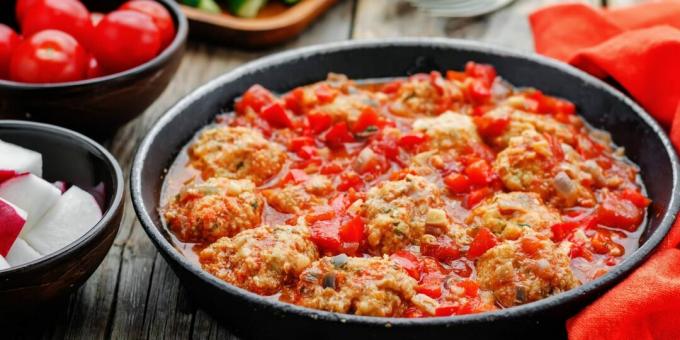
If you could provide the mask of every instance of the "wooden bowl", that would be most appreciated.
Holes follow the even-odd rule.
[[[111,247],[119,227],[123,210],[124,181],[121,169],[113,156],[97,143],[78,133],[62,128],[45,124],[24,121],[2,120],[0,124],[0,140],[22,146],[41,153],[43,157],[43,177],[50,182],[62,180],[82,188],[91,188],[101,183],[105,184],[103,218],[85,234],[72,244],[56,252],[20,266],[0,271],[0,319],[31,310],[36,307],[75,290],[87,280],[100,264]]]
[[[200,37],[219,43],[231,45],[239,45],[251,47],[262,47],[281,43],[298,35],[315,19],[337,2],[337,0],[303,0],[299,3],[290,7],[278,2],[271,2],[264,7],[256,18],[239,18],[228,13],[216,14],[200,10],[189,6],[181,5],[182,10],[189,19],[191,26],[191,34]]]
[[[28,84],[4,80],[0,80],[0,118],[29,119],[52,123],[76,129],[89,135],[107,135],[113,133],[116,128],[138,116],[160,96],[176,72],[184,52],[188,28],[188,24],[185,16],[173,0],[159,0],[170,12],[175,22],[177,33],[172,43],[159,55],[146,63],[125,71],[97,78],[71,82],[52,84]],[[124,0],[108,1],[83,1],[92,12],[108,12],[118,7]],[[0,22],[17,27],[13,10],[2,10],[0,14]],[[2,6],[8,9],[14,9],[15,0],[12,0]]]

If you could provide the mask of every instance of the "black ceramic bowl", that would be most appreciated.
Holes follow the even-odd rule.
[[[519,54],[469,42],[439,39],[346,42],[306,48],[271,56],[248,64],[210,82],[183,99],[158,121],[142,143],[134,160],[131,177],[131,191],[134,206],[145,230],[194,298],[214,315],[222,320],[238,334],[277,339],[284,334],[303,338],[332,339],[371,338],[423,338],[508,336],[512,334],[544,330],[556,325],[562,328],[565,319],[607,290],[642,263],[660,242],[669,229],[679,206],[679,174],[677,158],[667,137],[654,120],[632,101],[610,86],[570,66],[537,56]],[[193,264],[179,252],[161,223],[158,212],[161,189],[165,172],[180,150],[195,133],[224,109],[230,110],[235,99],[251,85],[257,83],[273,90],[283,92],[294,87],[325,79],[327,72],[342,72],[355,79],[394,77],[433,70],[461,69],[468,60],[493,64],[501,76],[517,86],[532,86],[554,95],[572,100],[582,115],[593,125],[611,132],[616,143],[626,148],[628,156],[641,167],[642,177],[653,203],[639,249],[601,278],[564,293],[521,306],[480,314],[441,318],[407,319],[366,317],[331,313],[299,307],[264,298],[220,281]]]
[[[90,231],[70,245],[54,253],[23,265],[0,271],[0,319],[4,321],[6,316],[14,316],[19,312],[29,311],[76,289],[86,281],[101,263],[110,248],[119,228],[123,210],[123,199],[124,189],[122,171],[113,156],[97,143],[78,133],[62,128],[46,124],[22,121],[0,120],[0,140],[18,145],[41,153],[43,157],[43,178],[51,182],[61,180],[84,189],[91,188],[100,183],[104,183],[103,218]]]
[[[97,78],[65,83],[47,84],[29,84],[0,80],[0,118],[27,118],[73,128],[91,135],[103,135],[112,134],[116,128],[138,116],[160,96],[176,72],[184,52],[188,26],[186,18],[174,0],[157,0],[170,12],[174,19],[177,33],[172,43],[159,55],[146,63],[125,71]],[[106,13],[112,11],[125,2],[124,0],[108,1],[82,0],[90,11]],[[16,1],[3,2],[3,9],[0,13],[0,23],[8,24],[16,29],[17,25],[14,16],[14,6]]]

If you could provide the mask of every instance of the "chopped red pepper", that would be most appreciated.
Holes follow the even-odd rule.
[[[397,143],[399,146],[405,149],[410,150],[427,141],[427,136],[423,134],[419,133],[410,133],[404,135],[400,137]]]
[[[351,172],[342,173],[340,177],[342,182],[337,186],[337,190],[342,191],[346,191],[352,188],[357,189],[364,184],[362,179],[356,172],[350,171]]]
[[[274,102],[264,107],[263,107],[260,113],[260,117],[269,123],[272,127],[279,128],[293,127],[293,124],[290,118],[285,111],[284,106],[277,102]]]
[[[478,79],[474,79],[468,87],[468,93],[471,101],[476,104],[483,104],[489,101],[491,97],[491,92],[488,84],[482,80]]]
[[[456,244],[449,238],[445,236],[442,236],[438,238],[436,243],[429,243],[423,242],[420,247],[421,253],[426,256],[430,256],[440,261],[448,262],[457,259],[462,255]]]
[[[568,237],[575,228],[578,227],[578,223],[572,221],[568,222],[563,222],[557,223],[551,226],[552,235],[551,239],[556,242],[561,241]]]
[[[644,211],[633,203],[632,201],[625,199],[614,193],[608,193],[600,203],[597,209],[597,221],[603,225],[615,228],[620,228],[629,231],[635,231],[639,226],[643,219]]]
[[[240,114],[244,114],[247,108],[250,108],[257,113],[265,106],[273,102],[275,99],[274,95],[271,92],[260,85],[256,84],[256,85],[251,86],[235,104],[235,111]]]
[[[337,147],[341,146],[345,143],[353,142],[354,138],[351,134],[345,122],[340,122],[329,129],[325,134],[324,139],[327,144],[332,147]]]
[[[463,205],[466,209],[471,209],[479,203],[488,196],[492,194],[492,190],[488,187],[484,187],[473,191],[466,195]]]
[[[339,232],[340,237],[343,242],[356,243],[360,243],[364,238],[364,222],[360,216],[354,216],[353,218],[341,225]]]
[[[457,281],[457,285],[465,290],[465,294],[467,297],[474,298],[478,296],[479,285],[474,281],[470,280],[463,280],[458,282]]]
[[[398,92],[401,87],[402,83],[403,85],[403,80],[399,79],[394,81],[389,82],[382,86],[383,87],[379,90],[382,92],[388,94],[390,94]]]
[[[621,191],[620,195],[622,198],[627,200],[631,202],[639,208],[644,208],[648,206],[652,201],[646,197],[638,191],[629,189]]]
[[[415,289],[417,293],[425,294],[430,297],[435,299],[440,297],[442,293],[441,288],[441,281],[437,280],[426,280],[426,281],[418,285]]]
[[[325,84],[320,84],[315,90],[315,94],[319,103],[324,104],[332,102],[338,94],[338,91],[329,87],[329,86]]]
[[[448,189],[455,193],[465,193],[470,191],[471,185],[470,181],[466,175],[454,172],[446,176],[443,180]]]
[[[485,137],[495,137],[500,135],[504,132],[510,121],[509,117],[500,117],[496,118],[487,116],[474,116],[474,121],[480,134]]]
[[[470,61],[470,62],[466,63],[465,68],[465,74],[471,77],[476,78],[483,80],[487,84],[491,85],[494,81],[497,75],[495,68],[491,65],[485,64],[481,64]]]
[[[295,137],[290,139],[288,147],[291,151],[295,152],[299,151],[305,146],[314,145],[314,139],[310,137]]]
[[[325,175],[330,174],[337,174],[342,172],[343,171],[343,167],[337,163],[334,162],[323,164],[320,170],[320,173]]]
[[[474,259],[484,254],[488,250],[492,248],[499,243],[498,242],[497,238],[488,228],[482,227],[478,231],[475,237],[471,243],[467,254],[468,258]]]
[[[465,175],[469,178],[470,182],[475,185],[481,186],[485,185],[489,183],[493,180],[494,176],[493,170],[486,160],[479,159],[466,167],[464,171]]]
[[[324,131],[331,127],[332,123],[332,119],[328,114],[318,112],[314,112],[307,115],[307,119],[309,124],[310,129],[316,134],[319,134]]]
[[[400,250],[392,254],[390,257],[391,260],[401,266],[409,275],[417,280],[421,279],[420,276],[421,265],[418,259],[415,255],[410,252],[404,250]]]
[[[363,132],[370,127],[380,128],[380,127],[384,126],[384,122],[377,112],[372,107],[366,107],[359,116],[357,120],[353,125],[351,129],[353,133],[358,133]]]
[[[300,183],[307,181],[309,179],[309,175],[304,171],[299,169],[291,169],[286,177],[286,179],[292,181],[297,184]]]
[[[292,112],[297,115],[301,115],[304,113],[305,99],[305,90],[301,87],[299,87],[281,97],[284,101],[285,107]]]

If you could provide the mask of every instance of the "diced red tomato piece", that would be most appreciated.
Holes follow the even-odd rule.
[[[404,250],[400,250],[392,254],[390,257],[391,260],[401,266],[409,275],[417,280],[420,280],[420,275],[421,265],[417,257],[412,253]]]
[[[492,194],[493,191],[488,187],[484,187],[473,191],[466,195],[463,205],[466,209],[471,209],[479,203],[485,198]]]
[[[338,225],[332,221],[321,221],[310,226],[310,239],[319,247],[322,252],[326,252],[337,253],[341,249],[342,245],[338,233]]]
[[[342,191],[346,191],[352,188],[357,189],[364,184],[362,179],[356,172],[350,171],[351,172],[342,173],[340,177],[342,182],[337,186],[337,190]]]
[[[289,144],[288,146],[289,150],[296,152],[302,149],[303,145],[304,146],[314,145],[314,139],[310,137],[295,137],[290,139]]]
[[[318,152],[318,149],[314,146],[308,145],[306,145],[302,147],[296,153],[300,158],[309,160],[316,156]]]
[[[452,240],[447,237],[440,237],[436,243],[429,243],[423,242],[420,247],[421,253],[426,256],[430,256],[440,261],[446,262],[451,261],[457,259],[462,255],[456,244]]]
[[[481,159],[472,163],[466,167],[464,171],[465,175],[469,178],[470,182],[475,185],[481,186],[485,185],[489,183],[493,180],[493,170],[487,161]]]
[[[631,202],[639,208],[644,208],[648,206],[652,201],[636,190],[626,189],[628,190],[623,190],[620,194],[621,197]]]
[[[410,133],[404,135],[400,137],[397,143],[399,146],[405,149],[410,150],[427,141],[427,136],[423,134],[419,133]]]
[[[552,241],[558,242],[563,240],[568,237],[571,233],[579,225],[575,222],[572,221],[568,222],[563,222],[557,223],[551,226],[552,236]]]
[[[359,133],[364,131],[370,127],[381,128],[384,124],[383,120],[374,109],[370,107],[366,107],[359,116],[357,120],[352,127],[352,132]]]
[[[467,76],[465,73],[451,70],[450,70],[446,72],[446,76],[447,80],[454,81],[452,80],[463,81]]]
[[[480,134],[485,137],[495,137],[500,135],[504,132],[510,121],[509,117],[502,117],[494,118],[487,116],[474,116],[474,121]]]
[[[274,95],[271,92],[260,85],[256,84],[256,85],[251,86],[235,104],[235,108],[236,112],[241,114],[245,113],[246,109],[250,108],[257,113],[265,106],[271,104],[275,99]]]
[[[454,172],[446,176],[443,180],[448,189],[455,193],[465,193],[470,191],[471,185],[470,181],[466,175]]]
[[[493,109],[496,106],[490,105],[478,105],[473,107],[471,113],[469,113],[473,116],[481,116]]]
[[[583,243],[573,243],[570,250],[569,256],[571,259],[581,257],[591,262],[593,254],[587,249]]]
[[[384,93],[389,94],[398,92],[402,85],[403,84],[403,80],[399,79],[398,80],[392,81],[387,83],[383,85],[380,91]]]
[[[285,107],[292,112],[297,115],[301,115],[304,113],[305,101],[305,90],[301,87],[299,87],[281,97],[284,101]]]
[[[568,115],[572,115],[576,113],[576,109],[575,105],[571,102],[566,100],[554,98],[554,106],[556,113],[559,113]]]
[[[629,231],[635,231],[639,226],[643,219],[644,211],[629,200],[623,198],[613,193],[608,193],[600,203],[597,209],[597,221],[603,225],[615,228],[620,228]]]
[[[336,147],[341,146],[345,143],[353,142],[354,138],[350,132],[345,122],[341,122],[331,127],[326,133],[324,137],[326,144],[332,147]]]
[[[338,94],[338,91],[329,87],[329,86],[325,84],[320,84],[315,90],[315,94],[317,98],[317,100],[320,104],[324,104],[332,102]]]
[[[310,128],[315,134],[319,134],[324,131],[331,127],[332,123],[332,118],[328,114],[318,112],[307,114],[307,118]]]
[[[459,308],[459,305],[443,304],[445,305],[441,305],[435,309],[435,316],[443,317],[446,316],[450,316],[456,314]]]
[[[470,61],[465,66],[465,74],[472,77],[484,80],[488,84],[492,84],[495,79],[497,75],[495,68],[491,65],[485,64],[481,64]]]
[[[321,166],[320,173],[325,175],[330,174],[337,174],[343,171],[343,170],[342,166],[334,162],[330,162],[332,163],[327,163]]]
[[[483,227],[479,229],[468,250],[467,257],[471,259],[474,259],[484,254],[488,250],[492,248],[499,243],[498,242],[497,237],[487,228]]]
[[[463,280],[458,282],[457,281],[457,285],[465,290],[465,295],[471,298],[474,298],[478,296],[479,285],[474,281],[470,280]]]
[[[340,237],[343,242],[358,243],[364,240],[364,222],[360,216],[354,216],[353,218],[341,225],[339,232]]]
[[[471,101],[476,104],[483,104],[489,101],[491,97],[491,92],[489,87],[487,83],[482,80],[478,79],[474,79],[468,87],[468,93]]]
[[[425,294],[430,297],[435,299],[440,297],[442,293],[441,288],[441,281],[437,280],[428,280],[418,285],[415,289],[417,293]]]
[[[264,120],[268,122],[272,127],[278,128],[282,128],[293,127],[292,121],[288,115],[285,111],[283,105],[277,102],[274,102],[262,108],[260,112],[260,117]]]
[[[599,229],[591,239],[591,246],[595,253],[601,254],[605,254],[609,253],[609,248],[612,241],[610,236],[606,233]]]

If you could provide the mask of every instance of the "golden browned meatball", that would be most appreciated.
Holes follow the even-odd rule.
[[[442,151],[451,150],[462,152],[466,152],[470,145],[482,143],[477,131],[476,126],[473,121],[469,116],[462,114],[449,111],[437,117],[417,119],[413,125],[414,130],[424,132],[429,138],[429,142],[432,147]]]
[[[299,184],[289,184],[281,188],[266,190],[262,192],[270,206],[281,212],[294,214],[298,214],[315,206],[326,204],[328,200],[324,197],[333,191],[332,183],[327,177],[320,175],[312,175],[305,183]]]
[[[274,294],[281,290],[284,285],[294,284],[301,272],[319,257],[314,243],[309,240],[309,232],[305,227],[297,226],[269,226],[265,225],[252,229],[246,230],[230,238],[222,238],[201,251],[199,259],[204,269],[220,279],[232,284],[261,295],[269,295]]]
[[[171,230],[175,232],[179,239],[186,242],[211,242],[225,236],[232,236],[243,230],[256,227],[260,223],[264,203],[263,199],[255,191],[255,185],[249,180],[236,180],[224,178],[212,178],[205,182],[192,184],[184,187],[176,197],[168,203],[163,210],[163,214]]]
[[[293,294],[294,298],[292,302],[306,307],[342,313],[351,313],[359,315],[378,316],[399,316],[408,305],[411,299],[416,295],[415,288],[417,284],[416,280],[409,276],[400,266],[388,259],[379,257],[367,258],[348,257],[343,254],[333,257],[325,257],[314,263],[302,273]]]
[[[390,254],[410,244],[417,244],[426,231],[428,224],[435,228],[444,228],[448,226],[448,220],[445,212],[441,209],[443,205],[438,187],[423,177],[408,174],[403,180],[383,182],[369,190],[365,200],[360,208],[360,214],[366,218],[367,245],[371,254]]]
[[[283,166],[287,157],[284,147],[278,144],[267,141],[259,131],[244,127],[234,127],[218,126],[203,131],[189,149],[189,153],[192,166],[200,170],[204,179],[216,176],[238,179],[250,179],[258,186],[279,172]]]
[[[505,308],[534,301],[577,287],[580,283],[571,270],[569,257],[557,249],[553,242],[541,235],[525,230],[525,235],[516,240],[506,240],[487,251],[478,259],[476,264],[478,280],[482,288],[493,291],[496,298]]]
[[[484,115],[496,119],[509,119],[509,123],[502,134],[490,140],[491,145],[501,148],[507,147],[511,138],[519,136],[526,130],[534,130],[541,134],[544,133],[554,136],[559,140],[568,144],[574,144],[576,140],[575,132],[572,126],[558,121],[549,115],[530,113],[503,106],[488,112]]]
[[[583,169],[585,164],[577,153],[567,145],[562,143],[558,146],[560,150],[556,150],[544,136],[533,130],[526,130],[519,136],[511,138],[508,147],[498,154],[493,167],[507,189],[515,191],[526,191],[538,193],[544,201],[555,206],[566,207],[575,205],[592,206],[595,202],[593,194],[583,183],[593,183],[593,178],[591,174]]]
[[[509,193],[498,193],[479,204],[471,211],[466,220],[467,224],[474,228],[486,227],[496,234],[507,239],[515,239],[522,235],[522,229],[529,228],[549,236],[550,234],[550,227],[555,224],[561,222],[561,218],[559,212],[552,208],[546,206],[538,195],[534,193],[518,192],[513,192]]]

